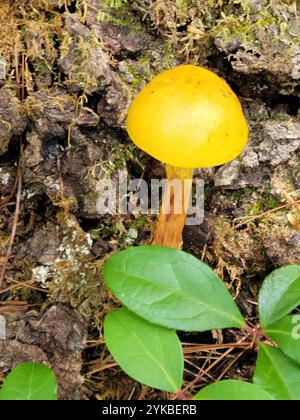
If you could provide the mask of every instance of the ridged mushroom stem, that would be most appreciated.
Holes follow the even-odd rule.
[[[162,203],[155,230],[152,245],[168,246],[180,249],[182,245],[182,233],[186,220],[186,214],[188,209],[192,187],[193,168],[180,168],[166,164],[167,179],[168,183],[162,198]]]

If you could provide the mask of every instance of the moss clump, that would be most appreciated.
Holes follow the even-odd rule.
[[[139,159],[137,155],[137,149],[135,145],[131,142],[127,144],[119,144],[113,147],[110,152],[109,158],[103,162],[103,168],[108,176],[112,175],[112,174],[117,172],[117,171],[126,169],[127,162],[132,162],[140,167],[140,169],[143,169],[143,166]]]
[[[130,1],[126,0],[104,0],[99,8],[95,9],[96,14],[96,18],[98,22],[107,22],[115,24],[119,26],[126,26],[136,31],[145,31],[141,21],[137,16],[132,13]]]
[[[68,76],[67,84],[71,90],[84,92],[87,95],[99,90],[102,86],[102,81],[106,84],[108,80],[110,70],[109,65],[109,58],[104,52],[100,43],[93,33],[88,31],[86,27],[82,26],[85,31],[85,38],[78,36],[75,41],[68,33],[64,33],[64,38],[62,42],[61,49],[60,64],[62,68]]]
[[[120,70],[120,76],[122,81],[130,90],[134,94],[139,90],[158,73],[162,70],[168,68],[170,61],[170,57],[166,54],[166,60],[158,67],[154,69],[152,65],[152,59],[149,53],[145,53],[140,58],[135,61],[129,60],[123,61]]]
[[[246,215],[252,216],[256,216],[269,210],[275,209],[275,208],[280,206],[282,203],[282,198],[274,196],[275,195],[264,194],[261,196],[257,194],[255,194],[256,198],[249,203],[245,203],[243,206],[244,211],[245,210]]]
[[[62,29],[62,15],[58,14],[59,7],[71,4],[69,0],[62,2],[56,2],[37,0],[29,2],[25,2],[18,1],[14,3],[8,0],[4,0],[0,6],[0,24],[2,29],[1,36],[0,55],[6,59],[8,64],[7,69],[7,77],[12,80],[16,80],[20,84],[29,91],[33,91],[35,86],[41,87],[43,85],[50,86],[54,67],[58,58],[59,53],[56,47],[56,40],[60,37]]]
[[[232,199],[237,202],[238,201],[243,198],[249,196],[253,195],[252,194],[255,190],[255,188],[250,188],[252,187],[248,188],[237,190],[233,192],[232,193]]]
[[[269,2],[251,2],[245,0],[167,0],[154,2],[147,14],[151,20],[153,25],[165,39],[169,39],[174,49],[182,54],[182,57],[191,62],[204,63],[209,56],[218,48],[229,54],[233,51],[242,43],[246,46],[251,44],[253,48],[264,49],[264,33],[270,38],[279,39],[286,38],[289,30],[288,21],[290,17],[295,16],[297,6],[295,1]]]
[[[237,39],[241,42],[258,42],[262,46],[261,34],[259,32],[264,31],[268,28],[273,25],[279,28],[279,33],[276,31],[276,37],[281,37],[285,35],[288,29],[285,20],[285,15],[282,13],[278,13],[266,6],[256,11],[249,6],[249,2],[241,2],[239,6],[232,9],[226,13],[222,11],[218,20],[217,21],[215,26],[211,28],[211,34],[219,39],[219,42],[224,45],[228,44],[230,40]]]
[[[233,229],[232,224],[226,217],[220,215],[216,221],[214,235],[215,233],[215,239],[213,249],[217,261],[220,259],[231,279],[239,278],[243,275],[255,274],[264,272],[266,268],[266,263],[262,241],[262,239],[258,233],[250,228],[241,230]]]
[[[118,9],[122,7],[123,6],[129,2],[126,0],[104,0],[104,6],[106,7]]]

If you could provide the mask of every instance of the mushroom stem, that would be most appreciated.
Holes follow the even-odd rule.
[[[167,184],[163,195],[161,208],[156,227],[152,244],[155,245],[167,246],[180,249],[182,245],[182,233],[186,220],[186,214],[188,209],[192,186],[192,182],[193,168],[180,168],[166,164],[167,178]]]

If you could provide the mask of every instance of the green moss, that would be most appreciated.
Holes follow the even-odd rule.
[[[252,216],[256,216],[260,214],[269,210],[274,209],[282,204],[281,199],[278,197],[267,194],[267,195],[260,197],[253,202],[249,204],[244,206],[245,209],[248,215]]]
[[[121,77],[123,82],[130,86],[131,90],[135,92],[136,91],[137,91],[141,84],[143,80],[143,77],[139,74],[134,66],[130,64],[126,63],[127,69],[129,73],[130,73],[132,77],[132,81],[129,83],[128,84],[124,76]]]
[[[235,191],[231,194],[233,195],[231,196],[234,201],[237,201],[244,197],[251,196],[252,194],[252,193],[257,189],[248,187],[248,188],[243,189]]]
[[[148,53],[147,53],[142,56],[135,62],[124,62],[123,64],[126,68],[127,72],[132,76],[130,81],[127,80],[126,74],[120,73],[121,81],[128,86],[131,92],[134,94],[142,87],[142,85],[153,79],[160,70],[163,70],[160,68],[155,71],[155,73],[151,67],[151,59]],[[169,61],[163,66],[163,69],[167,68],[168,68]],[[167,60],[171,59],[167,55]]]
[[[216,26],[210,31],[217,36],[222,37],[223,41],[226,42],[231,38],[236,37],[244,41],[249,41],[255,39],[253,24],[250,19],[249,15],[242,15],[238,17],[234,14],[226,15],[222,13],[222,18],[218,22]]]
[[[201,2],[199,6],[198,14],[200,16],[208,34],[218,38],[220,43],[226,43],[233,39],[238,39],[242,42],[246,42],[255,43],[258,48],[263,48],[262,39],[258,34],[263,30],[267,30],[271,25],[278,26],[280,30],[280,35],[273,35],[273,39],[280,39],[288,34],[288,26],[286,22],[287,18],[287,11],[288,5],[295,4],[292,1],[285,6],[279,2],[271,7],[268,1],[260,11],[253,10],[248,0],[223,0],[215,1],[208,1],[209,9],[203,14],[205,7]]]
[[[174,49],[172,43],[169,41],[167,41],[165,45],[166,46],[165,55],[165,66],[166,68],[170,68],[173,64],[174,53]]]
[[[189,0],[177,0],[177,2],[176,2],[179,9],[180,10],[183,12],[188,12],[188,10],[190,6],[190,4]]]
[[[120,144],[112,148],[109,155],[109,159],[102,163],[104,169],[108,175],[115,173],[119,170],[124,169],[129,161],[133,162],[137,165],[143,170],[143,165],[139,160],[137,156],[137,149],[133,142],[129,142],[128,144]]]
[[[139,31],[143,31],[144,29],[139,18],[133,14],[129,4],[127,0],[105,0],[103,3],[103,7],[98,12],[96,18],[98,22],[109,22],[115,24],[119,26],[126,26],[134,30]]]
[[[86,40],[80,37],[76,42],[73,39],[68,33],[64,32],[63,40],[61,40],[60,53],[60,60],[62,60],[69,55],[70,67],[67,68],[68,79],[67,83],[72,84],[74,83],[80,87],[84,94],[90,94],[101,87],[101,74],[99,75],[99,61],[102,57],[101,50],[102,52],[102,47],[100,43],[93,32],[89,32]]]
[[[123,6],[123,5],[127,3],[127,0],[104,0],[104,6],[106,7],[118,9]]]
[[[267,10],[262,10],[264,11],[260,12],[256,25],[261,27],[265,27],[269,25],[280,23],[276,17],[268,12]],[[284,29],[283,25],[282,28],[283,29]]]
[[[140,215],[136,217],[130,225],[130,227],[133,229],[139,229],[143,227],[148,220],[146,216],[144,215]]]
[[[97,21],[100,22],[108,22],[113,23],[119,26],[127,26],[127,25],[126,21],[119,18],[117,18],[104,11],[99,11],[97,14]]]
[[[99,223],[99,227],[94,228],[90,230],[90,234],[92,235],[93,239],[99,239],[97,238],[107,239],[113,237],[117,237],[120,233],[120,232],[119,228],[115,225],[104,225]]]

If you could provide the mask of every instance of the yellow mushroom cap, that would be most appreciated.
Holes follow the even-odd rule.
[[[209,70],[193,65],[182,65],[163,72],[154,78],[136,97],[130,106],[127,118],[127,129],[130,137],[137,146],[155,158],[171,165],[184,168],[208,167],[220,165],[230,161],[238,156],[245,147],[248,137],[248,127],[239,100],[225,81]]]

